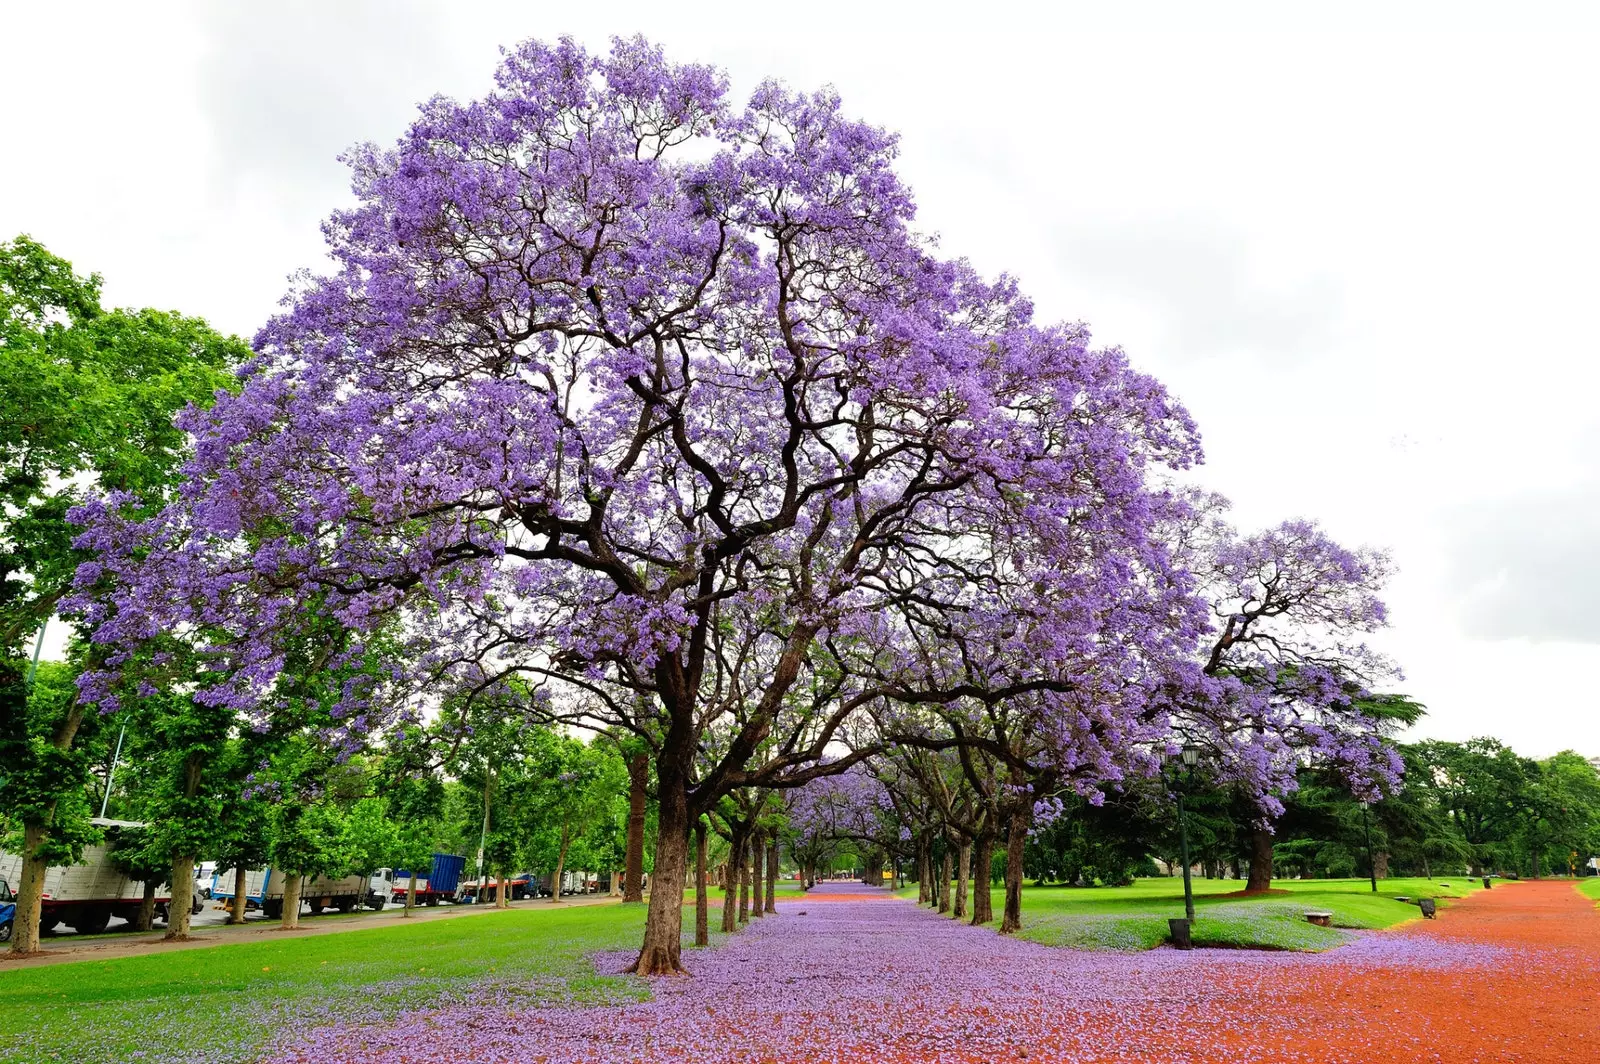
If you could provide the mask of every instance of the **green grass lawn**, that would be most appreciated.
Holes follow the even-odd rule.
[[[0,971],[0,1060],[22,1064],[50,1061],[198,1060],[223,1062],[251,1060],[274,1034],[298,1025],[377,1014],[488,993],[497,1001],[621,1003],[649,996],[643,980],[597,974],[586,956],[595,950],[637,948],[646,907],[609,905],[553,910],[511,910],[310,937],[273,936],[266,940],[103,961],[86,961]],[[685,929],[692,942],[693,911],[686,913]]]
[[[1600,902],[1600,877],[1587,877],[1578,882],[1577,889],[1587,897]]]
[[[1191,933],[1196,946],[1259,948],[1316,951],[1335,947],[1347,939],[1337,928],[1379,929],[1421,917],[1416,904],[1394,901],[1395,896],[1457,898],[1482,887],[1464,877],[1435,880],[1400,878],[1381,880],[1375,896],[1368,880],[1276,880],[1272,886],[1291,893],[1246,899],[1221,897],[1242,889],[1240,880],[1193,880],[1197,918]],[[1182,883],[1180,878],[1148,878],[1127,887],[1080,888],[1051,886],[1024,887],[1022,938],[1051,945],[1085,949],[1135,951],[1153,948],[1168,940],[1167,920],[1184,914]],[[1307,910],[1332,911],[1334,928],[1309,924],[1303,916]],[[991,892],[997,920],[1004,906],[1004,889]],[[914,899],[915,885],[900,892]]]

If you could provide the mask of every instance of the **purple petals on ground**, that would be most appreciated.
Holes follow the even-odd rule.
[[[720,948],[685,954],[693,978],[654,980],[650,1002],[602,1008],[517,1008],[497,993],[488,1001],[412,1011],[391,1022],[326,1027],[280,1045],[270,1059],[297,1062],[380,1061],[429,1062],[840,1061],[1114,1060],[1118,1059],[1211,1060],[1214,1054],[1191,1039],[1198,1019],[1212,1043],[1264,1034],[1266,1021],[1246,999],[1269,1000],[1293,972],[1330,964],[1377,968],[1475,968],[1506,964],[1515,950],[1365,933],[1337,952],[1316,955],[1158,950],[1140,954],[1091,953],[1047,947],[964,925],[884,894],[881,901],[826,901],[828,895],[868,890],[855,884],[821,884],[805,900],[780,903],[780,917],[754,923]],[[601,973],[620,972],[634,954],[614,953],[594,958]],[[1274,1018],[1272,1032],[1281,1035],[1292,1016]]]

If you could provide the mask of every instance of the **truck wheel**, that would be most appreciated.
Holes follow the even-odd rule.
[[[111,916],[110,909],[103,907],[93,907],[81,910],[78,914],[73,917],[71,925],[78,934],[97,934],[105,931],[109,923]]]
[[[425,904],[430,907],[438,906],[439,898],[437,894],[430,894],[427,898]]]
[[[319,901],[309,903],[309,911],[310,915],[315,916],[320,915],[324,910],[324,905]]]
[[[380,911],[385,908],[386,902],[380,895],[373,895],[368,897],[366,903],[367,907],[373,911]]]
[[[349,913],[355,908],[356,902],[355,898],[345,897],[337,900],[336,905],[337,910],[341,913]]]
[[[262,908],[264,914],[267,918],[276,920],[281,918],[283,913],[283,903],[281,899],[276,899],[264,902]]]
[[[13,931],[13,921],[9,920],[0,925],[0,943],[5,943],[10,941]]]

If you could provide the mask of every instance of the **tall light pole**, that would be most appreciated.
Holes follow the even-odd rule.
[[[1362,816],[1369,867],[1369,874],[1372,892],[1376,893],[1378,889],[1375,864],[1370,829],[1369,809],[1371,803],[1367,800],[1361,800]]]
[[[36,676],[46,632],[48,625],[48,617],[41,622],[38,632],[36,643],[26,681],[28,688],[32,687]]]
[[[1191,877],[1191,861],[1187,828],[1186,811],[1184,805],[1184,783],[1180,782],[1177,792],[1178,812],[1180,827],[1180,839],[1186,918],[1192,927],[1195,916]],[[1182,763],[1187,770],[1187,782],[1192,784],[1194,771],[1199,759],[1199,747],[1187,743],[1182,749],[1180,755]]]

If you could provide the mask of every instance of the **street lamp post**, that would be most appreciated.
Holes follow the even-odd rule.
[[[1192,927],[1195,918],[1191,878],[1191,861],[1187,828],[1186,811],[1184,805],[1184,786],[1180,783],[1177,792],[1178,813],[1180,825],[1180,841],[1186,918]],[[1181,761],[1188,771],[1188,782],[1192,783],[1194,769],[1199,759],[1199,748],[1192,745],[1185,745],[1181,751]]]
[[[1378,889],[1375,864],[1370,829],[1369,809],[1371,803],[1363,799],[1360,803],[1362,809],[1363,823],[1367,854],[1369,865],[1369,875],[1372,893],[1376,893]]]

